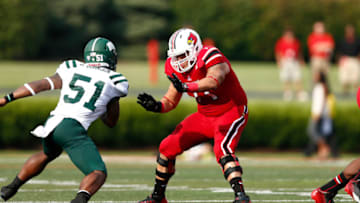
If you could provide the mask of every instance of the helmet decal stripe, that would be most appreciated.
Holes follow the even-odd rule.
[[[99,37],[95,39],[92,45],[91,51],[94,51],[96,43],[100,38]]]
[[[174,35],[172,42],[172,49],[173,49],[177,48],[175,47],[175,43],[177,36],[180,32],[180,30],[178,30]]]

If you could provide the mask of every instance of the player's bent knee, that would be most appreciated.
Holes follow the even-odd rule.
[[[104,172],[99,170],[94,170],[92,173],[96,175],[97,177],[105,180],[107,177],[107,173]]]
[[[105,166],[105,164],[102,164],[98,165],[87,165],[87,166],[85,165],[78,167],[84,174],[84,175],[88,175],[92,173],[97,174],[105,174],[103,175],[107,176],[107,170]]]
[[[48,164],[50,162],[52,161],[61,155],[62,151],[57,151],[55,152],[49,153],[49,152],[47,153],[43,152],[44,156],[46,156],[46,160]]]
[[[181,154],[184,150],[180,147],[179,146],[178,142],[176,140],[174,135],[169,135],[168,137],[163,140],[160,144],[159,148],[159,152],[164,155],[169,159],[175,159],[177,155]]]

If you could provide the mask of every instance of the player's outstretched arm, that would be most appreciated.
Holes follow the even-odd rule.
[[[163,106],[162,112],[168,112],[174,109],[178,104],[182,96],[182,93],[179,93],[173,85],[174,84],[170,84],[170,85],[167,92],[160,101],[162,102]]]
[[[115,126],[118,120],[119,116],[119,99],[121,98],[117,97],[110,100],[110,101],[107,105],[107,109],[106,113],[101,116],[101,119],[105,125],[106,124],[109,127],[111,128]]]
[[[18,88],[13,92],[10,93],[6,95],[2,98],[0,98],[0,107],[5,105],[10,102],[14,101],[14,100],[29,96],[33,96],[40,92],[48,90],[59,89],[62,87],[62,81],[60,76],[56,73],[56,74],[50,77],[47,77],[43,79],[26,83],[22,86]]]

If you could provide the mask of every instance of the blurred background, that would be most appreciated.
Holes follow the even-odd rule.
[[[339,152],[359,152],[357,141],[360,137],[360,127],[357,123],[360,114],[356,104],[355,87],[344,94],[339,80],[338,65],[339,59],[338,44],[343,40],[345,26],[351,23],[356,30],[360,30],[360,5],[358,0],[320,0],[316,1],[300,0],[295,1],[283,0],[219,0],[215,1],[203,0],[151,0],[56,0],[52,1],[40,0],[0,0],[0,93],[6,94],[26,82],[43,78],[54,73],[59,64],[64,60],[72,58],[82,60],[82,51],[87,41],[95,36],[101,36],[111,39],[116,45],[119,56],[118,71],[122,73],[129,79],[130,87],[129,96],[121,100],[121,116],[119,124],[113,129],[108,129],[98,121],[88,131],[101,149],[144,149],[156,147],[164,137],[168,135],[185,116],[196,110],[196,103],[186,96],[175,111],[164,115],[158,115],[144,111],[136,102],[136,97],[139,92],[149,92],[159,99],[166,92],[169,82],[163,72],[164,63],[166,59],[167,41],[171,34],[180,27],[189,26],[195,29],[203,39],[211,40],[231,62],[233,67],[249,97],[249,105],[250,115],[248,124],[239,143],[239,150],[274,150],[303,152],[309,141],[307,130],[308,123],[311,117],[312,90],[313,84],[310,67],[310,57],[307,41],[315,22],[322,21],[326,28],[326,32],[332,35],[335,45],[330,55],[330,70],[328,74],[329,85],[336,98],[334,121],[334,133],[336,137],[336,145]],[[33,98],[17,101],[0,110],[0,147],[5,148],[19,148],[32,149],[40,146],[40,141],[30,136],[29,131],[46,120],[48,114],[56,105],[58,92],[40,94]],[[283,89],[275,59],[275,43],[289,27],[301,45],[300,51],[303,58],[301,83],[308,96],[301,100],[292,99],[284,100]],[[149,67],[149,40],[157,41],[159,60],[154,73]]]

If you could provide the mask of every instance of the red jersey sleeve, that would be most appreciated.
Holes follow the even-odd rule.
[[[206,70],[207,69],[214,65],[222,63],[227,62],[226,58],[225,57],[220,51],[220,50],[215,47],[210,46],[206,46],[199,55],[199,59],[198,63],[200,67],[205,66]]]

